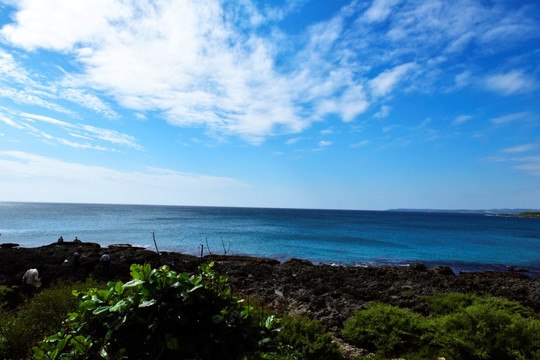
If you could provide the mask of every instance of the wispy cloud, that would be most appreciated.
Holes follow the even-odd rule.
[[[374,115],[375,118],[385,118],[389,115],[391,107],[387,105],[383,105],[380,110],[376,113]]]
[[[99,113],[111,119],[120,117],[112,109],[99,98],[85,90],[73,87],[64,80],[56,83],[52,82],[43,82],[42,77],[31,73],[27,70],[10,54],[0,48],[0,97],[7,98],[17,103],[32,105],[41,107],[72,116],[76,116],[75,113],[59,103],[66,100]],[[62,69],[61,73],[67,75]]]
[[[287,146],[288,145],[292,145],[295,144],[299,141],[303,139],[300,137],[296,137],[294,138],[289,139],[285,142]]]
[[[532,156],[515,156],[511,157],[507,156],[497,156],[487,159],[488,161],[512,163],[512,168],[518,170],[522,171],[528,174],[537,178],[540,178],[540,156],[530,155]],[[511,149],[506,153],[520,153],[520,150],[514,151]]]
[[[11,127],[18,128],[16,129],[23,130],[24,128],[25,127],[12,120],[8,117],[3,115],[0,115],[0,121],[6,124]]]
[[[204,199],[210,194],[215,195],[217,190],[224,189],[231,191],[240,191],[250,187],[246,183],[234,178],[180,172],[172,169],[148,168],[143,171],[125,171],[99,166],[81,164],[24,152],[14,151],[0,151],[0,175],[3,180],[2,184],[5,191],[19,191],[19,194],[27,194],[29,199],[44,201],[64,201],[68,199],[75,199],[82,202],[110,202],[111,196],[129,203],[133,202],[133,194],[137,194],[136,200],[143,203],[191,203],[198,198]],[[37,178],[41,179],[30,187],[25,184]]]
[[[523,71],[519,70],[514,70],[507,73],[501,73],[488,76],[485,80],[485,85],[487,89],[503,95],[512,95],[518,93],[528,92],[537,88],[537,84],[531,76],[525,75]]]
[[[407,73],[415,67],[415,63],[407,63],[395,67],[380,74],[374,79],[370,80],[369,84],[373,95],[377,97],[384,96],[392,92],[395,86],[404,78]]]
[[[356,148],[366,146],[370,144],[370,140],[362,140],[362,141],[355,143],[349,146],[352,148]]]
[[[167,183],[171,184],[178,180],[179,187],[186,185],[192,187],[198,184],[211,187],[243,187],[247,185],[237,179],[179,172],[171,169],[148,168],[146,172],[131,172],[115,170],[104,167],[67,162],[53,158],[17,151],[0,151],[0,171],[6,176],[23,178],[30,177],[34,178],[45,177],[57,178],[69,180],[77,180],[86,183],[96,181],[102,182],[113,179],[120,184],[138,183],[143,184],[153,184]]]
[[[13,22],[0,29],[0,36],[12,46],[31,51],[46,49],[70,55],[77,71],[63,72],[63,77],[53,84],[36,83],[45,88],[48,98],[32,93],[28,86],[15,89],[0,85],[0,95],[62,112],[60,98],[76,103],[106,117],[113,118],[119,116],[102,98],[108,97],[139,114],[156,111],[172,125],[184,127],[203,126],[211,136],[235,135],[254,143],[262,143],[268,136],[299,133],[331,115],[337,115],[342,121],[353,122],[372,105],[380,106],[379,100],[401,91],[428,91],[432,88],[458,89],[473,84],[471,70],[460,64],[459,55],[472,45],[479,49],[470,56],[496,54],[538,34],[540,26],[525,6],[511,12],[503,1],[488,5],[472,1],[441,1],[376,0],[369,3],[352,1],[328,19],[313,23],[303,33],[292,36],[279,29],[280,21],[304,6],[304,1],[289,1],[282,7],[243,0],[234,6],[215,0],[189,1],[168,0],[127,2],[119,0],[75,1],[59,6],[44,5],[40,0],[14,2]],[[528,78],[526,65],[522,70],[488,75],[483,84],[484,88],[506,95],[516,94],[536,88],[536,82]],[[8,74],[22,86],[25,79],[33,78],[4,51],[0,56],[0,72]],[[505,42],[497,41],[497,34],[504,34]],[[382,106],[379,117],[385,113]]]
[[[384,21],[388,17],[392,10],[392,6],[396,5],[401,0],[375,0],[367,10],[364,14],[364,18],[369,22],[377,22]]]
[[[540,156],[527,156],[529,157],[514,158],[512,161],[520,163],[519,165],[515,165],[514,168],[520,170],[524,171],[529,174],[538,178],[540,178]]]
[[[528,112],[518,112],[520,113],[515,113],[502,116],[495,118],[490,119],[491,123],[495,124],[496,125],[503,125],[511,123],[517,121],[528,119],[532,114]]]
[[[531,151],[536,149],[540,146],[538,144],[530,143],[529,144],[525,144],[519,145],[501,150],[502,152],[507,153],[521,153]]]
[[[318,143],[319,147],[326,147],[331,145],[333,143],[329,141],[320,140],[322,141],[318,141],[320,142]]]
[[[470,115],[459,115],[452,121],[453,125],[459,125],[464,124],[464,123],[469,121],[473,117]]]
[[[134,137],[111,129],[105,129],[79,123],[72,123],[37,114],[25,113],[3,113],[0,108],[0,121],[10,126],[20,130],[29,131],[31,135],[64,145],[77,148],[107,151],[116,151],[116,149],[107,147],[99,144],[95,144],[96,140],[101,140],[111,144],[130,147],[139,150],[144,149],[137,141]],[[51,131],[58,132],[59,129],[63,134],[73,138],[88,140],[83,143],[60,136],[52,135],[44,130],[40,129],[40,124],[53,125]]]

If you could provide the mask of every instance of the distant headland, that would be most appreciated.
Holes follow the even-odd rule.
[[[443,209],[415,209],[400,208],[396,209],[390,209],[386,211],[405,212],[411,212],[434,213],[464,214],[476,214],[504,216],[523,217],[540,217],[540,209],[480,209],[476,210],[462,209],[453,210]]]

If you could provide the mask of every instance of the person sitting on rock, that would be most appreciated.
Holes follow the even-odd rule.
[[[78,239],[78,237],[75,237],[73,241],[75,243],[81,243],[81,241],[82,240]]]
[[[38,270],[34,268],[27,270],[23,276],[22,282],[25,290],[26,296],[30,298],[31,297],[35,294],[36,289],[41,286],[41,279],[40,279]]]
[[[61,236],[60,236],[57,242],[59,243],[63,243],[64,241],[63,237]]]

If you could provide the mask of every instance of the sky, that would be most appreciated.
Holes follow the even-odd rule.
[[[540,4],[535,0],[512,1],[496,0],[415,1],[401,0],[349,1],[333,0],[284,0],[278,1],[238,0],[0,0],[0,201],[27,201],[380,210],[400,208],[449,209],[540,208]]]

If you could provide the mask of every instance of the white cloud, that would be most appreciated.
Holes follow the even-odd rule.
[[[362,140],[362,141],[355,143],[349,146],[352,148],[354,148],[366,146],[370,144],[371,142],[368,140]]]
[[[532,115],[528,112],[518,112],[520,113],[515,113],[495,118],[490,119],[491,123],[495,124],[496,125],[503,125],[516,121],[523,120],[531,116]]]
[[[55,50],[61,50],[72,49],[77,43],[90,42],[97,36],[105,36],[110,26],[109,21],[122,21],[122,13],[129,13],[130,8],[122,6],[122,2],[113,2],[105,0],[86,1],[82,0],[73,0],[69,1],[55,0],[44,2],[33,0],[26,0],[15,4],[19,8],[15,16],[16,24],[9,24],[2,27],[1,35],[9,41],[28,50],[34,50],[38,48],[47,48]],[[63,29],[68,31],[59,31]]]
[[[454,87],[458,89],[466,86],[470,84],[471,82],[472,74],[470,70],[467,70],[455,75],[455,83]]]
[[[122,171],[100,166],[87,165],[64,161],[53,158],[17,151],[0,151],[0,173],[3,189],[7,193],[12,190],[20,197],[11,200],[54,201],[103,202],[108,203],[113,199],[118,202],[135,203],[159,203],[163,204],[178,203],[199,203],[210,200],[209,196],[215,196],[219,190],[226,189],[238,196],[238,192],[250,186],[234,178],[214,176],[181,172],[169,169],[148,168],[144,171]]]
[[[404,78],[407,73],[415,67],[415,63],[407,63],[394,67],[393,69],[387,70],[383,72],[369,82],[369,85],[373,95],[374,96],[378,97],[387,95],[393,91],[395,86]]]
[[[255,28],[265,21],[279,18],[300,6],[302,2],[291,2],[279,14],[271,8],[258,9],[249,1],[244,1],[238,13],[214,0],[192,2],[171,0],[156,3],[144,1],[133,3],[111,0],[101,0],[91,4],[83,1],[72,1],[69,6],[45,6],[36,0],[28,0],[17,4],[16,22],[5,26],[0,32],[11,44],[30,50],[42,48],[65,52],[75,56],[82,68],[81,74],[66,74],[64,83],[66,98],[110,117],[116,114],[94,95],[75,90],[89,87],[101,93],[110,95],[123,106],[140,112],[155,111],[163,113],[169,123],[178,126],[205,126],[210,134],[228,134],[239,135],[255,143],[263,141],[267,136],[300,132],[329,113],[338,114],[345,121],[352,121],[368,107],[360,78],[353,81],[354,74],[345,64],[341,64],[343,71],[338,69],[339,52],[333,55],[331,51],[334,42],[342,36],[343,27],[341,14],[324,23],[315,24],[309,31],[309,38],[305,48],[292,56],[290,63],[303,70],[279,71],[275,64],[277,53],[282,49],[269,38],[256,35],[251,27]],[[249,22],[239,24],[249,30],[239,28],[231,20],[239,20],[237,14],[247,14]],[[327,98],[329,106],[313,106],[309,112],[299,104],[316,104]],[[309,81],[298,81],[301,77]]]
[[[532,38],[539,24],[522,9],[510,13],[503,3],[488,5],[477,2],[436,0],[425,2],[375,0],[367,7],[361,2],[352,1],[329,19],[311,24],[305,32],[290,36],[280,30],[277,22],[304,5],[304,1],[289,1],[282,7],[243,0],[234,7],[217,0],[184,1],[174,0],[126,2],[122,0],[70,1],[52,0],[46,4],[39,0],[14,1],[14,22],[3,27],[0,34],[10,45],[28,50],[47,49],[70,55],[77,71],[64,75],[64,81],[48,86],[56,89],[54,100],[69,100],[111,119],[119,115],[100,98],[107,95],[136,114],[153,113],[163,115],[172,126],[203,126],[211,136],[238,135],[254,143],[261,143],[268,136],[301,132],[330,114],[337,114],[344,122],[353,121],[368,108],[372,99],[390,95],[406,80],[407,89],[425,91],[442,79],[455,79],[452,89],[471,84],[470,70],[463,71],[463,66],[455,66],[449,75],[443,65],[458,58],[441,54],[459,54],[471,44],[482,47],[481,51],[497,53],[500,47],[511,47],[519,38]],[[494,76],[486,80],[486,87],[504,94],[517,93],[537,84],[525,81],[525,75],[509,73],[503,78]],[[0,82],[0,95],[29,103],[35,100],[52,110],[52,105],[33,92],[2,88]],[[0,68],[22,79],[28,73],[13,70],[13,58],[0,55]],[[494,44],[488,31],[509,28],[505,44]],[[266,24],[272,31],[260,31]],[[379,75],[369,80],[375,70]],[[63,110],[58,104],[55,111]]]
[[[379,22],[385,20],[391,12],[393,6],[397,4],[401,0],[374,0],[371,6],[366,11],[364,14],[365,19],[370,22]]]
[[[333,143],[329,141],[320,140],[322,141],[318,141],[320,142],[318,143],[319,147],[326,147],[331,145]]]
[[[90,144],[95,141],[100,140],[117,145],[125,146],[140,150],[145,150],[142,146],[138,144],[135,137],[110,129],[105,129],[79,123],[72,123],[41,115],[28,113],[12,114],[8,117],[0,113],[0,120],[8,125],[16,128],[20,130],[29,130],[32,135],[72,147],[101,150],[114,150],[98,144]],[[53,136],[46,132],[39,129],[41,123],[49,124],[54,126],[54,130],[60,129],[67,133],[69,136],[90,141],[91,142],[81,143],[69,140],[59,136]],[[30,126],[28,122],[32,122],[34,126]]]
[[[99,98],[97,96],[88,93],[83,90],[74,88],[65,88],[61,90],[60,97],[78,104],[81,106],[85,107],[103,115],[108,118],[113,119],[121,117]]]
[[[502,95],[512,95],[518,93],[528,92],[537,88],[537,85],[533,78],[524,74],[522,70],[513,70],[513,71],[506,73],[495,74],[487,77],[485,80],[485,85],[487,89]]]
[[[286,141],[286,145],[291,145],[295,144],[299,141],[303,139],[300,137],[296,137],[294,138],[289,139]]]
[[[73,115],[72,111],[62,106],[50,101],[45,100],[39,96],[36,96],[31,89],[16,89],[12,87],[8,87],[4,85],[0,82],[0,97],[3,97],[15,102],[30,105],[38,106],[58,112],[66,114]]]
[[[1,115],[0,116],[0,121],[8,125],[9,126],[22,130],[24,129],[24,126],[21,125],[9,118],[5,116]]]
[[[87,133],[95,135],[99,139],[115,144],[128,146],[140,150],[144,149],[140,145],[136,143],[136,139],[132,136],[122,133],[120,133],[114,130],[108,129],[97,128],[89,125],[83,125],[79,124],[78,127]]]
[[[26,71],[19,66],[15,60],[12,55],[6,52],[0,48],[0,74],[3,80],[7,78],[13,80],[18,83],[31,81]]]
[[[44,122],[66,128],[71,128],[75,127],[73,124],[63,121],[58,120],[53,118],[41,115],[35,114],[25,113],[21,113],[20,116],[25,119],[37,120],[43,122]]]
[[[534,150],[538,148],[538,144],[530,143],[528,144],[524,144],[515,146],[510,148],[506,148],[502,150],[501,151],[505,153],[521,153],[530,151]]]
[[[391,107],[387,105],[383,105],[379,111],[373,115],[376,118],[385,118],[389,115]]]
[[[473,118],[472,117],[471,115],[458,115],[453,121],[453,125],[459,125],[463,124]]]
[[[524,171],[529,174],[538,178],[540,178],[540,156],[527,156],[529,157],[525,157],[512,159],[512,161],[522,163],[519,165],[515,165],[514,168],[520,170]]]

